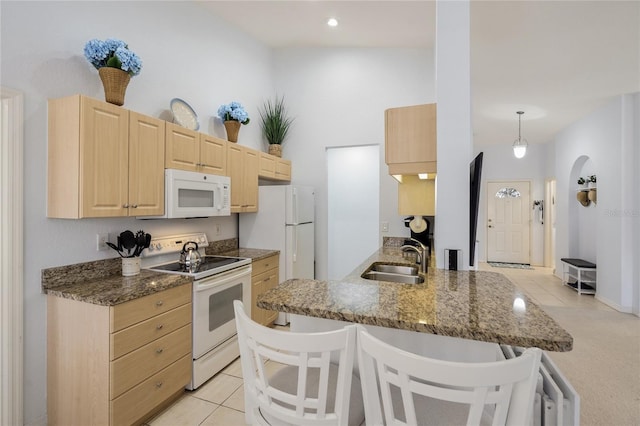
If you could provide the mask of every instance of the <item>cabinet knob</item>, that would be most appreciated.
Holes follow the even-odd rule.
[[[164,325],[162,324],[158,324],[160,325],[157,325],[156,329],[159,330],[163,329]]]
[[[133,204],[132,207],[133,208],[138,208],[138,205],[137,204]]]
[[[161,300],[156,302],[156,306],[159,307],[163,305],[163,301]]]
[[[164,350],[163,348],[160,348],[156,350],[157,355],[158,354],[161,354]]]
[[[163,384],[163,382],[157,382],[156,384],[156,388],[161,388]]]
[[[128,203],[125,203],[123,206],[123,208],[129,208],[130,207]]]
[[[268,277],[263,280],[266,282],[270,280],[270,277]]]

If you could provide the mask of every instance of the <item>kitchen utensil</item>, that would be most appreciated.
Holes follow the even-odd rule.
[[[129,230],[128,230],[121,232],[120,236],[123,248],[127,250],[127,257],[131,257],[131,251],[136,245],[136,238],[134,234],[134,233]]]
[[[114,244],[110,242],[106,242],[107,245],[113,249],[117,251],[120,256],[123,257],[121,252],[121,248],[120,248]]]
[[[201,262],[201,257],[198,251],[198,244],[193,241],[189,241],[183,245],[179,262],[187,267],[197,267]]]

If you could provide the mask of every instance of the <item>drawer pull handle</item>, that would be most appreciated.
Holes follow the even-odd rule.
[[[156,384],[156,388],[158,388],[158,389],[162,387],[163,383],[164,382],[157,382]]]
[[[156,306],[159,307],[163,305],[163,301],[161,300],[156,302]]]
[[[164,325],[162,324],[158,324],[160,325],[157,325],[156,329],[159,330],[163,329]]]
[[[160,348],[156,350],[157,355],[158,354],[161,354],[164,350],[163,348]]]

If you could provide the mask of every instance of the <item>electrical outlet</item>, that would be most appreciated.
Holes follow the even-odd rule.
[[[220,236],[221,234],[221,229],[220,224],[215,224],[215,234],[216,236]]]
[[[109,234],[107,233],[99,233],[97,234],[96,235],[96,250],[99,251],[105,251],[109,249],[109,248],[106,243],[109,239]]]
[[[381,222],[381,228],[382,232],[389,232],[389,223],[387,222]]]

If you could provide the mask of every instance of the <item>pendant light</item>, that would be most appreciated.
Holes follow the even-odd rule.
[[[522,111],[517,111],[519,123],[519,128],[518,137],[513,144],[513,148],[514,156],[519,159],[525,156],[528,144],[527,140],[521,137],[521,117],[524,112]]]

